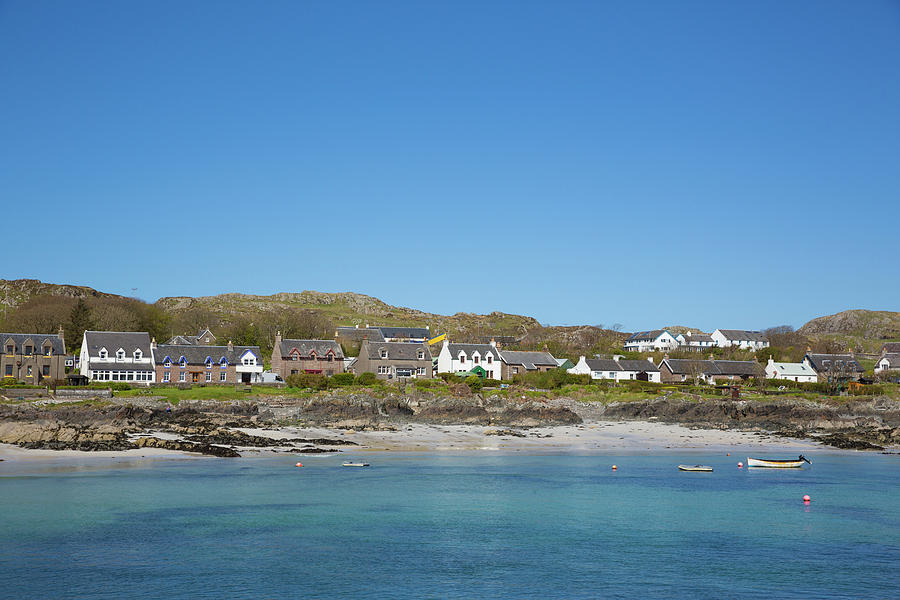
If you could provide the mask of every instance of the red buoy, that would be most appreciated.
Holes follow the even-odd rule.
[[[804,495],[803,497],[803,501],[804,503],[808,503],[811,501],[811,497],[808,495]]]
[[[303,466],[301,462],[299,462],[294,466],[298,467],[298,468]]]
[[[741,462],[739,462],[737,466],[739,467],[737,468],[743,468],[743,463]]]

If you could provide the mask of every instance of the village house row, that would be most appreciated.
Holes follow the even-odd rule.
[[[264,373],[264,361],[259,346],[218,345],[216,337],[207,327],[195,335],[178,335],[160,345],[145,332],[85,331],[78,355],[66,355],[63,328],[55,334],[0,333],[4,350],[0,360],[0,375],[25,383],[41,384],[68,379],[70,383],[118,381],[136,384],[246,384],[285,381],[289,376],[304,373],[331,375],[346,372],[357,374],[369,372],[384,380],[434,377],[442,373],[472,374],[490,380],[509,380],[521,374],[564,368],[568,373],[589,375],[592,379],[674,382],[704,381],[709,384],[762,377],[803,382],[823,381],[838,376],[842,379],[859,380],[864,370],[852,354],[816,354],[809,351],[801,363],[718,360],[697,360],[665,357],[657,364],[650,360],[630,360],[618,355],[611,358],[581,356],[576,364],[545,351],[506,351],[493,339],[488,343],[452,343],[443,336],[432,337],[429,328],[367,326],[363,327],[339,327],[333,340],[286,339],[277,333],[271,357],[271,370]],[[713,334],[691,333],[673,335],[665,329],[635,333],[626,340],[625,348],[636,351],[734,347],[757,350],[768,347],[768,341],[758,332],[739,330],[716,330]],[[900,343],[885,343],[874,371],[900,371]],[[341,344],[358,345],[358,357],[345,357]],[[436,356],[432,351],[440,343]]]

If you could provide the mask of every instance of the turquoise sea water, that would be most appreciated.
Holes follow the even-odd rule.
[[[337,466],[351,455],[301,458],[304,468],[294,468],[297,458],[91,460],[45,463],[0,462],[0,598],[846,598],[900,598],[900,456],[824,453],[803,470],[737,470],[736,463],[746,457],[673,452],[665,455],[573,456],[370,454],[361,457],[374,465],[364,470]],[[677,463],[715,465],[714,474],[677,472]],[[805,493],[814,499],[808,507],[800,500]]]

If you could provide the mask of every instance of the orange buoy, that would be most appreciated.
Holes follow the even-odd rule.
[[[612,465],[612,470],[617,470],[617,465]]]
[[[730,453],[727,453],[726,456],[730,456]]]
[[[298,467],[298,468],[303,466],[301,462],[299,462],[294,466]]]
[[[811,497],[808,495],[804,495],[803,497],[803,501],[804,503],[808,503],[811,501]]]

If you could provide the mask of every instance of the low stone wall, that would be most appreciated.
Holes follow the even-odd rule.
[[[15,399],[20,398],[34,399],[35,398],[47,398],[49,395],[47,388],[11,388],[0,388],[0,395]]]
[[[79,399],[102,398],[112,398],[114,393],[109,389],[58,389],[55,394],[56,399]]]

